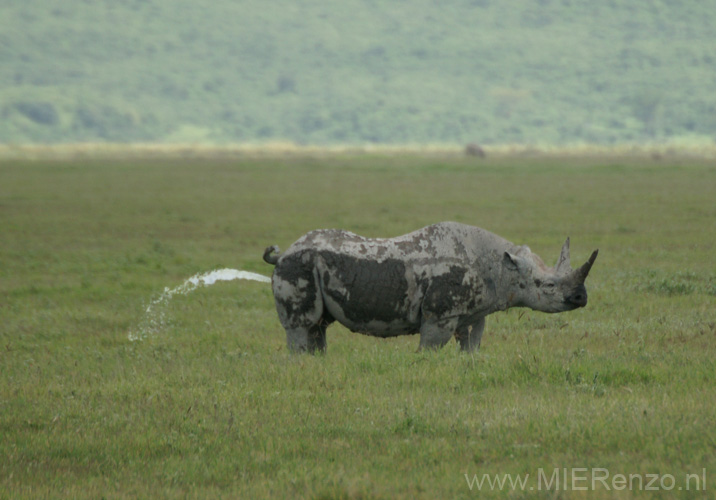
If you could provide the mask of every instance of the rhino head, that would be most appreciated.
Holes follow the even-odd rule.
[[[516,254],[505,252],[504,257],[504,267],[509,274],[510,299],[507,307],[528,307],[534,310],[551,313],[567,311],[586,306],[587,302],[587,293],[584,283],[598,254],[598,250],[594,251],[586,263],[577,269],[572,269],[570,265],[569,241],[568,237],[562,248],[557,264],[552,269],[545,266],[540,257],[530,251],[528,247],[521,247]]]

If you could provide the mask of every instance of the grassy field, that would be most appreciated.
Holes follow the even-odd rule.
[[[716,237],[716,166],[707,160],[591,158],[502,158],[474,161],[459,156],[332,155],[278,158],[31,161],[5,160],[0,165],[0,498],[320,498],[324,499],[537,497],[546,498],[713,498],[716,487]],[[369,236],[394,236],[445,219],[482,226],[529,247],[553,264],[566,236],[571,236],[573,263],[582,263],[596,247],[601,251],[587,282],[591,302],[585,309],[557,315],[515,310],[490,316],[479,355],[459,354],[454,341],[438,352],[416,352],[418,337],[378,340],[331,326],[326,356],[289,356],[268,285],[249,281],[224,282],[176,297],[165,306],[165,326],[142,341],[130,342],[127,336],[146,321],[144,310],[167,287],[176,287],[193,274],[225,267],[270,274],[260,255],[269,243],[286,247],[310,228],[341,227]],[[505,479],[528,475],[525,488],[476,486],[483,474]]]

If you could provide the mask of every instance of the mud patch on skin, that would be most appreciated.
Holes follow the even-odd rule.
[[[454,237],[453,238],[453,243],[456,255],[457,255],[461,257],[466,257],[467,255],[467,251],[462,239]]]
[[[305,286],[300,289],[300,294],[295,287],[290,295],[274,293],[276,304],[286,312],[283,315],[288,323],[298,326],[304,323],[311,324],[310,316],[316,309],[317,289],[313,280],[305,282]]]
[[[304,251],[287,256],[281,261],[274,271],[273,284],[274,297],[277,304],[285,313],[285,320],[297,324],[308,319],[309,314],[315,311],[318,297],[318,289],[315,282],[312,260],[308,251]]]
[[[423,304],[424,311],[441,315],[460,312],[474,309],[482,303],[484,288],[482,282],[467,275],[467,270],[460,266],[451,266],[448,272],[437,276],[433,276]]]
[[[304,262],[304,255],[309,253],[310,251],[305,250],[283,257],[274,270],[274,279],[278,278],[295,286],[298,285],[299,279],[307,279],[312,273],[312,266],[308,265],[308,267]]]
[[[341,309],[344,316],[353,326],[366,325],[372,322],[390,323],[405,318],[409,300],[409,285],[406,275],[406,264],[398,259],[386,259],[380,262],[327,252],[320,252],[320,258],[326,267],[322,276],[322,291]]]

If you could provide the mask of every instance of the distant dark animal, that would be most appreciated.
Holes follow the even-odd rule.
[[[482,158],[486,157],[486,154],[482,147],[475,143],[468,143],[465,148],[465,154],[469,156],[476,156]]]
[[[573,310],[587,305],[587,293],[584,283],[597,256],[596,249],[585,264],[575,270],[570,268],[569,239],[564,244],[556,266],[551,269],[526,246],[518,246],[486,230],[454,222],[442,222],[396,238],[376,239],[365,238],[350,232],[332,229],[311,231],[299,239],[284,254],[274,255],[280,250],[275,246],[267,248],[263,257],[266,262],[276,266],[272,278],[272,287],[279,319],[286,331],[289,350],[314,352],[326,350],[326,327],[336,320],[353,331],[380,337],[388,337],[420,333],[420,348],[439,348],[455,336],[462,350],[472,351],[479,347],[487,315],[513,307],[524,307],[551,313]]]

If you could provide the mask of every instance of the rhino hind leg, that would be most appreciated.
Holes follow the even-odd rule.
[[[285,269],[279,268],[275,271],[272,286],[279,319],[286,332],[288,349],[292,352],[326,352],[326,328],[334,320],[324,309],[323,300],[315,270],[298,267]]]
[[[474,321],[469,322],[459,325],[455,333],[455,336],[459,344],[462,351],[472,352],[479,349],[481,340],[485,325],[485,317],[483,316]]]
[[[419,349],[437,349],[442,347],[454,336],[458,322],[458,318],[449,318],[447,319],[430,319],[424,320],[420,328],[420,338]]]
[[[326,349],[326,326],[321,324],[317,324],[309,327],[290,328],[286,328],[287,340],[288,349],[292,352],[324,353]]]

